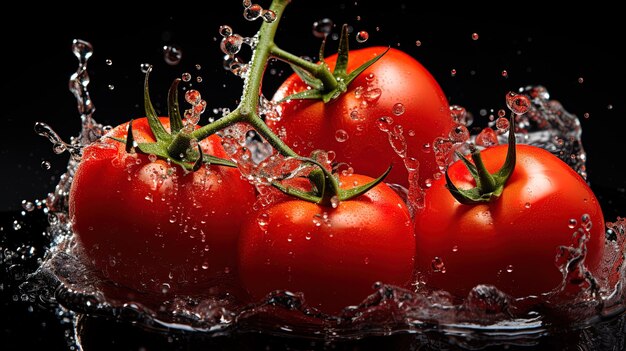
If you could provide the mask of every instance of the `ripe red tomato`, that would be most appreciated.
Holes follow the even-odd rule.
[[[605,227],[603,215],[598,201],[584,180],[566,164],[549,152],[537,147],[526,145],[517,145],[517,160],[515,168],[500,197],[488,203],[472,205],[461,205],[447,190],[445,179],[434,181],[426,195],[424,208],[416,213],[415,224],[417,243],[416,267],[430,287],[446,290],[459,297],[465,297],[472,288],[479,284],[491,284],[513,297],[540,296],[560,286],[565,276],[556,263],[560,245],[577,247],[580,234],[587,236],[585,266],[591,273],[598,274],[604,249]],[[506,144],[489,148],[481,152],[484,163],[490,172],[495,172],[503,165],[507,151]],[[455,186],[460,189],[472,188],[476,184],[462,162],[458,161],[449,167],[449,176]]]
[[[349,163],[357,173],[377,177],[385,171],[390,164],[394,165],[392,172],[386,177],[386,182],[408,185],[408,173],[402,159],[390,144],[390,135],[379,127],[380,119],[388,116],[382,126],[397,136],[402,131],[401,137],[393,139],[398,151],[406,150],[406,157],[414,158],[419,161],[419,179],[423,181],[439,171],[432,148],[435,137],[447,138],[455,125],[451,117],[447,99],[434,77],[415,59],[402,51],[391,48],[385,55],[359,75],[348,87],[347,91],[334,101],[327,103],[317,100],[292,100],[283,102],[280,106],[282,116],[279,121],[267,120],[267,124],[291,147],[300,155],[307,156],[316,149],[331,150],[337,154],[337,161]],[[385,46],[349,51],[348,73],[387,50]],[[307,89],[307,85],[295,74],[284,81],[272,99],[278,101],[293,94]],[[337,58],[336,54],[325,59],[332,71]],[[406,147],[399,139],[405,139]]]
[[[103,136],[102,140],[85,148],[82,160],[76,172],[70,194],[69,212],[74,232],[86,256],[104,276],[119,284],[142,291],[157,292],[206,293],[215,286],[232,286],[236,276],[236,246],[241,220],[255,199],[253,187],[241,178],[237,169],[218,166],[201,167],[197,172],[186,172],[180,167],[159,159],[152,161],[147,155],[126,153],[124,144]],[[153,142],[154,138],[146,118],[133,121],[133,135],[136,142]],[[200,142],[204,153],[226,158],[218,136],[212,136]],[[108,133],[109,137],[126,138],[128,124],[124,123]],[[168,119],[160,118],[165,127],[170,128]]]
[[[294,293],[301,292],[309,305],[327,313],[339,313],[345,306],[358,304],[374,292],[373,285],[378,281],[409,288],[414,279],[415,241],[409,213],[404,201],[387,185],[380,183],[361,196],[342,202],[335,208],[323,206],[295,198],[285,198],[249,216],[242,228],[239,249],[239,265],[242,285],[254,299],[259,300],[274,290],[288,290]],[[371,182],[372,178],[361,175],[341,176],[342,189]]]

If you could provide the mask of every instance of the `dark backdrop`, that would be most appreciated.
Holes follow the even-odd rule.
[[[607,8],[597,12],[587,9],[548,10],[516,3],[492,8],[441,6],[440,11],[426,10],[413,1],[388,0],[383,2],[351,1],[324,1],[316,2],[295,0],[287,10],[276,39],[279,45],[295,54],[316,57],[320,43],[311,30],[314,21],[329,17],[337,24],[348,23],[356,30],[367,30],[371,38],[362,45],[351,39],[352,48],[374,45],[390,45],[406,51],[420,61],[433,73],[452,103],[464,106],[481,122],[479,111],[505,108],[504,97],[506,92],[528,84],[543,84],[568,110],[582,118],[584,145],[588,154],[588,171],[591,184],[605,193],[624,192],[626,181],[621,171],[626,142],[626,97],[624,59],[617,54],[624,38],[618,10]],[[203,82],[194,84],[208,102],[209,108],[201,123],[205,123],[212,107],[235,107],[240,94],[241,80],[222,70],[218,29],[221,24],[230,24],[238,34],[252,36],[259,23],[243,20],[241,1],[221,1],[220,9],[195,7],[189,3],[170,4],[171,11],[152,5],[146,9],[151,15],[110,7],[87,10],[80,7],[51,11],[28,9],[5,14],[0,26],[3,50],[1,55],[0,162],[0,210],[3,214],[0,235],[20,239],[8,228],[24,200],[42,199],[52,189],[65,167],[68,156],[54,154],[48,141],[33,132],[35,121],[48,122],[66,142],[79,131],[79,120],[75,101],[67,87],[70,74],[76,70],[77,62],[70,49],[72,39],[80,38],[91,42],[96,50],[89,64],[90,90],[96,107],[95,120],[105,124],[117,124],[142,114],[142,75],[140,63],[152,63],[155,67],[151,80],[154,101],[164,103],[166,91],[172,79],[186,72],[202,76]],[[62,344],[62,338],[48,313],[27,312],[27,306],[18,306],[3,300],[0,315],[5,325],[2,339],[10,348],[27,333],[26,346],[42,340]],[[174,67],[164,62],[162,49],[164,45],[174,45],[182,49],[182,60]],[[263,90],[269,97],[289,70],[282,75],[268,75]],[[613,220],[619,211],[606,204],[607,219]],[[3,296],[11,300],[10,284],[2,283]],[[337,42],[329,42],[327,53],[335,53]],[[41,167],[42,161],[49,161],[52,167],[48,170]],[[286,67],[275,63],[278,73]],[[478,33],[478,40],[472,40],[472,33]],[[507,79],[502,76],[502,70],[509,72]]]

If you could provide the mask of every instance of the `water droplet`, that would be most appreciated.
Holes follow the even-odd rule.
[[[170,224],[171,223],[175,223],[177,220],[177,216],[174,214],[172,214],[169,219]]]
[[[369,36],[368,32],[364,31],[359,31],[356,35],[356,41],[359,43],[363,43],[367,41],[369,37]]]
[[[582,84],[584,82],[584,78],[583,77],[579,77],[578,79],[578,83]]]
[[[496,120],[496,128],[501,132],[506,132],[509,128],[509,122],[507,118],[501,117]]]
[[[446,269],[445,265],[443,261],[440,257],[436,257],[432,260],[431,264],[431,268],[433,272],[438,273],[446,273]]]
[[[201,95],[198,90],[190,89],[192,90],[188,90],[185,94],[185,100],[189,103],[193,105],[197,105],[200,101],[201,99]]]
[[[227,37],[232,35],[233,33],[233,31],[231,27],[227,25],[223,25],[219,27],[219,34],[223,37]]]
[[[456,245],[455,244],[452,248],[452,252],[458,252],[458,246]]]
[[[506,111],[504,109],[500,109],[499,111],[498,109],[498,117],[505,117],[506,115]]]
[[[261,15],[264,21],[268,23],[271,23],[275,21],[277,16],[275,12],[271,10],[263,10],[262,15]]]
[[[475,141],[477,145],[485,147],[488,147],[499,144],[498,139],[496,132],[491,128],[484,128],[477,136]]]
[[[149,63],[141,63],[140,65],[140,69],[143,74],[148,73],[149,70],[151,66]]]
[[[524,205],[525,208],[527,209],[531,208],[531,204],[530,202],[526,202]]]
[[[199,84],[200,83],[203,81],[203,78],[200,76],[197,76],[196,80]]]
[[[35,205],[31,202],[26,200],[22,200],[21,205],[22,203],[22,208],[28,212],[30,212],[34,210],[35,209]]]
[[[342,143],[349,139],[349,135],[345,130],[341,129],[337,129],[335,133],[335,137],[336,141]]]
[[[418,48],[419,47],[422,45],[422,42],[419,40],[416,40],[415,44]]]
[[[106,59],[105,61],[106,65],[111,66],[113,62],[112,61],[111,59]]]
[[[393,118],[388,116],[384,116],[380,118],[379,118],[377,122],[378,128],[382,131],[386,132],[389,131],[390,127],[393,123]]]
[[[586,120],[587,119],[590,117],[590,114],[586,112],[583,114],[583,116]]]
[[[161,286],[161,291],[163,294],[167,294],[170,291],[171,287],[169,283],[163,283]]]
[[[470,136],[469,130],[464,125],[458,124],[460,125],[457,125],[450,131],[449,136],[452,141],[458,143],[462,143],[468,140],[469,140]]]
[[[479,39],[479,34],[477,33],[472,33],[471,37],[473,41],[474,40],[475,41]]]
[[[179,64],[182,58],[182,50],[179,48],[175,46],[171,45],[167,45],[163,47],[163,53],[165,62],[170,65],[175,65]]]
[[[109,90],[114,90],[115,88],[116,87],[112,84],[109,84],[108,87]]]
[[[223,53],[227,55],[232,56],[236,55],[241,49],[243,43],[243,39],[239,34],[234,34],[223,38],[220,44],[220,47]]]
[[[365,100],[369,103],[373,103],[375,102],[379,99],[382,94],[382,90],[379,88],[373,88],[371,89],[367,89],[362,95]]]
[[[257,223],[261,229],[262,231],[266,231],[269,223],[269,215],[267,212],[263,212],[259,214],[257,218]]]
[[[503,70],[501,74],[503,76],[501,77],[508,78],[508,72],[505,70]]]
[[[568,223],[568,227],[571,229],[574,229],[575,228],[577,224],[577,220],[573,218],[571,218]]]
[[[250,6],[245,8],[244,11],[243,15],[245,19],[249,21],[253,21],[260,17],[262,13],[263,9],[260,5],[256,4],[251,4]]]
[[[12,226],[13,230],[17,231],[21,229],[22,227],[21,223],[16,220],[15,219]]]
[[[368,265],[370,261],[369,257],[365,257],[363,261],[365,265]]]
[[[332,208],[337,208],[340,202],[338,197],[337,195],[333,195],[330,200]]]
[[[189,73],[186,72],[181,75],[181,79],[185,82],[189,82],[191,80],[191,76],[192,77],[190,73]]]
[[[405,110],[405,106],[401,103],[397,103],[393,105],[392,110],[393,114],[397,116],[404,114]]]
[[[518,115],[525,114],[530,109],[531,105],[530,99],[525,95],[521,94],[517,94],[513,92],[509,92],[506,96],[506,103],[508,108],[514,113]]]
[[[513,271],[513,265],[508,265],[506,268],[506,272],[508,273],[512,273]]]
[[[201,267],[203,270],[207,270],[209,267],[209,263],[205,261],[205,262],[202,263]]]
[[[313,29],[313,35],[318,38],[324,38],[329,35],[332,30],[333,26],[333,21],[328,18],[323,19],[315,22],[314,21],[312,31]]]
[[[50,170],[51,168],[51,163],[49,161],[45,161],[45,160],[41,162],[41,168],[45,170]]]
[[[451,76],[454,77],[456,76],[457,72],[457,70],[456,69],[452,69],[450,72]]]

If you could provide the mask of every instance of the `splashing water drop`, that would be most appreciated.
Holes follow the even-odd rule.
[[[150,70],[151,64],[147,63],[142,63],[141,65],[140,63],[140,68],[141,72],[145,74],[146,73]]]
[[[497,128],[499,132],[506,132],[509,128],[509,123],[508,119],[504,117],[501,117],[496,120],[496,128]]]
[[[227,37],[232,35],[233,33],[233,31],[231,27],[227,25],[223,25],[219,27],[219,34],[223,37]]]
[[[176,46],[170,45],[165,45],[167,46],[163,46],[163,55],[165,62],[169,65],[178,65],[182,59],[182,50]]]
[[[318,38],[324,38],[330,34],[334,25],[333,21],[331,19],[325,18],[324,19],[314,22],[312,27],[313,35]]]
[[[473,41],[474,40],[475,41],[479,39],[479,34],[477,33],[472,33],[471,37]]]
[[[369,36],[368,32],[364,31],[359,31],[356,35],[356,40],[358,43],[362,43],[366,42],[369,38]]]
[[[49,161],[45,161],[45,160],[41,162],[41,168],[45,170],[50,170],[51,168],[51,163]]]
[[[277,16],[275,12],[271,10],[263,10],[262,15],[261,15],[263,19],[266,23],[271,23],[275,21]]]
[[[243,42],[243,37],[237,34],[233,34],[223,38],[220,44],[220,47],[223,53],[227,55],[232,56],[236,55],[241,49]]]
[[[498,142],[498,137],[495,131],[491,128],[487,127],[488,128],[485,128],[477,135],[475,139],[475,143],[480,146],[487,147],[498,145],[499,141]]]
[[[393,123],[393,118],[388,116],[384,116],[380,118],[379,118],[377,122],[377,125],[380,130],[385,132],[389,131],[390,127]]]
[[[397,116],[404,114],[405,110],[405,106],[401,103],[397,103],[393,105],[392,109],[392,113]]]
[[[446,273],[446,269],[445,265],[443,261],[440,257],[436,257],[432,260],[431,264],[431,268],[433,272],[438,273]]]
[[[107,66],[111,66],[113,63],[111,59],[106,59],[105,62]]]
[[[457,73],[457,70],[455,69],[451,69],[450,73],[452,77],[455,77]]]
[[[517,115],[521,115],[526,113],[530,109],[531,105],[530,99],[525,95],[521,94],[517,94],[513,92],[509,92],[506,96],[506,102],[507,106],[511,111]]]
[[[263,11],[263,9],[260,5],[256,4],[251,4],[250,6],[246,7],[245,7],[243,15],[244,18],[249,21],[253,21],[260,17]]]
[[[192,77],[190,73],[189,73],[186,72],[181,75],[181,79],[185,82],[189,82],[190,81]]]
[[[342,143],[349,139],[349,135],[345,130],[341,129],[337,129],[335,133],[335,139],[336,141]]]
[[[449,136],[451,140],[452,141],[456,143],[463,143],[470,139],[470,135],[469,130],[464,125],[458,124],[460,125],[457,125],[450,131]]]
[[[507,70],[503,70],[501,73],[502,77],[507,78],[508,78],[508,74]]]
[[[422,42],[419,40],[416,40],[415,44],[418,48],[419,47],[422,45]]]

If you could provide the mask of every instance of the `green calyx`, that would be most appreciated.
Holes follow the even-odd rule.
[[[352,199],[364,194],[384,180],[391,170],[391,165],[381,176],[366,184],[348,189],[340,189],[338,178],[320,163],[312,159],[306,158],[296,158],[313,164],[318,167],[309,173],[308,178],[312,186],[312,191],[306,191],[296,188],[284,185],[277,181],[272,182],[272,186],[286,194],[306,201],[329,207],[337,207],[339,202]]]
[[[341,94],[346,92],[349,85],[353,80],[369,67],[381,58],[389,49],[366,62],[350,73],[347,73],[349,48],[348,31],[348,25],[343,25],[339,44],[337,61],[332,74],[324,60],[324,51],[326,40],[325,38],[323,42],[319,53],[321,70],[328,71],[320,73],[331,74],[334,79],[331,84],[326,84],[314,74],[306,69],[298,66],[292,63],[291,66],[295,73],[312,88],[286,97],[281,101],[300,99],[310,99],[321,100],[327,103],[339,97]]]
[[[506,183],[512,174],[514,170],[516,162],[516,145],[514,129],[514,114],[512,113],[509,120],[508,150],[504,163],[500,170],[493,174],[489,173],[482,161],[480,151],[473,147],[471,154],[473,164],[461,154],[457,152],[457,155],[467,168],[474,179],[476,184],[476,187],[467,190],[459,189],[451,182],[447,169],[445,173],[446,185],[453,197],[462,204],[469,205],[491,202],[499,197],[502,193]]]
[[[168,113],[171,133],[167,131],[157,115],[150,98],[149,89],[149,75],[152,69],[151,66],[145,76],[144,87],[144,103],[145,111],[149,126],[156,139],[155,143],[137,143],[134,141],[132,125],[133,121],[131,120],[128,127],[127,138],[125,139],[111,138],[120,142],[125,143],[125,148],[127,152],[138,152],[144,154],[150,154],[169,161],[180,166],[184,169],[190,171],[196,171],[204,164],[218,165],[232,167],[237,167],[234,162],[203,153],[200,146],[192,147],[193,137],[190,130],[184,127],[180,111],[178,100],[178,86],[181,79],[175,79],[169,90],[168,97]]]

